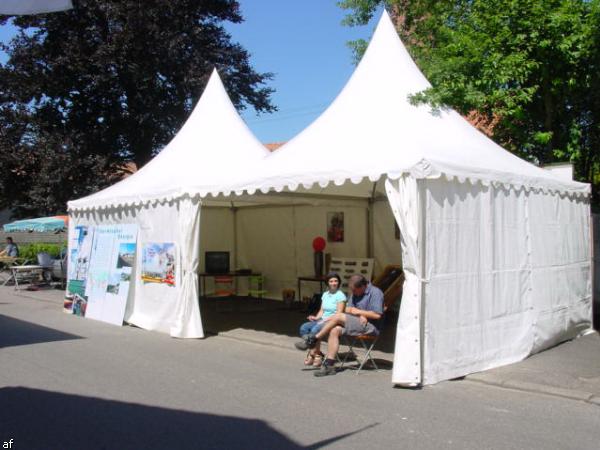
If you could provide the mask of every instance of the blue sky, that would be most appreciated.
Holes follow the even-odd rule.
[[[277,113],[257,116],[254,111],[245,112],[243,116],[249,126],[262,142],[287,141],[312,122],[332,102],[351,75],[354,69],[352,52],[346,45],[347,41],[359,38],[368,39],[374,30],[379,14],[365,27],[348,27],[341,24],[346,12],[336,5],[336,0],[305,0],[301,2],[266,0],[243,0],[239,3],[246,22],[228,28],[235,40],[241,43],[252,55],[252,61],[256,70],[273,72],[275,76],[272,85],[276,90],[272,100],[279,109]]]
[[[234,41],[238,42],[251,53],[251,62],[256,70],[262,72],[273,72],[275,76],[269,85],[276,90],[272,98],[273,102],[279,109],[277,113],[257,115],[251,108],[242,115],[250,128],[262,142],[287,141],[311,123],[335,98],[354,70],[352,51],[346,45],[347,41],[360,38],[368,39],[374,30],[379,14],[365,27],[348,27],[341,24],[346,12],[338,7],[335,0],[305,0],[300,2],[285,0],[239,0],[241,11],[245,21],[241,24],[225,24]],[[14,28],[0,25],[0,41],[7,41],[14,33]],[[0,56],[1,61],[6,60]]]

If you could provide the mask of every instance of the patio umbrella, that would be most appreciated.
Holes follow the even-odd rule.
[[[37,232],[46,232],[59,231],[67,228],[68,220],[68,216],[54,216],[50,217],[20,220],[2,226],[5,232],[27,231],[30,232],[34,231]]]

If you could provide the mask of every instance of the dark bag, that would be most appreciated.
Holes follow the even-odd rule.
[[[318,294],[314,294],[310,300],[307,306],[307,311],[306,311],[308,315],[313,315],[317,314],[321,307],[321,301],[322,303],[321,295],[319,292]]]

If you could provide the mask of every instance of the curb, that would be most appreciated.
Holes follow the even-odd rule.
[[[547,395],[574,400],[581,401],[598,406],[600,406],[600,396],[593,393],[571,389],[566,389],[535,383],[513,380],[503,380],[493,381],[480,377],[468,376],[465,380],[480,384],[502,388]]]

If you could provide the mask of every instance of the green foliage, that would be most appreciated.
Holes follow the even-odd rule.
[[[19,245],[19,257],[26,258],[32,261],[37,261],[37,254],[43,252],[50,254],[54,258],[59,258],[62,249],[66,248],[66,243],[62,244],[52,244],[37,243],[33,244],[27,244]]]
[[[139,168],[154,156],[179,130],[199,97],[214,67],[218,70],[235,105],[241,109],[250,106],[260,113],[275,110],[270,101],[272,89],[265,86],[273,75],[254,71],[249,62],[249,55],[223,28],[223,22],[239,23],[243,20],[237,2],[232,0],[143,0],[75,0],[73,9],[59,13],[13,17],[0,16],[0,25],[11,21],[21,32],[7,45],[0,45],[0,50],[8,53],[8,60],[0,69],[0,207],[12,207],[19,216],[47,215],[64,211],[66,200],[81,197],[113,183],[114,174],[127,162],[134,161]]]
[[[358,0],[343,0],[339,5],[351,12],[346,21],[350,25],[366,23],[383,3],[396,22],[400,35],[415,60],[432,84],[432,88],[412,96],[413,103],[427,103],[434,108],[449,106],[466,116],[474,112],[487,123],[493,124],[488,131],[497,142],[507,149],[535,163],[543,164],[567,160],[574,164],[576,179],[594,184],[595,202],[599,202],[597,177],[600,158],[600,0]]]

